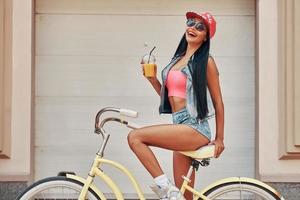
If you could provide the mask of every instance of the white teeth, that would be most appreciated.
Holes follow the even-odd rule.
[[[196,34],[192,32],[188,32],[188,34],[195,37],[196,35]]]

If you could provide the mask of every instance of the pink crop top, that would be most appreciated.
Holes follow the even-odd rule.
[[[186,83],[187,77],[179,70],[170,70],[168,74],[166,82],[166,86],[168,89],[168,96],[174,96],[186,99]]]

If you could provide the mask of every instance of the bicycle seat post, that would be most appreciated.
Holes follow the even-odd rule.
[[[182,194],[184,194],[186,189],[189,188],[191,187],[187,185],[191,182],[191,176],[193,172],[193,170],[196,170],[197,171],[199,167],[200,162],[196,160],[193,159],[187,174],[186,176],[182,176],[182,177],[184,180],[183,184],[182,185],[180,190]]]

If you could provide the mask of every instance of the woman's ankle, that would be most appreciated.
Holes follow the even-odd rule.
[[[160,187],[167,187],[169,185],[170,181],[166,175],[164,174],[161,175],[154,178],[154,183]]]

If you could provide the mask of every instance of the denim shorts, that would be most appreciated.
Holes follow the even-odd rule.
[[[187,125],[192,128],[196,130],[201,134],[208,138],[210,141],[211,139],[211,132],[208,121],[206,119],[202,120],[198,120],[194,118],[191,117],[186,108],[183,108],[183,109],[176,112],[172,113],[173,123],[176,124],[183,124]]]

